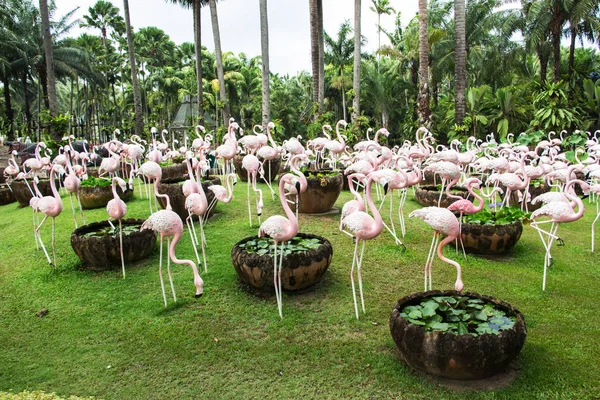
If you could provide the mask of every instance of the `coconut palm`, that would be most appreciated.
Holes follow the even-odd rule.
[[[134,101],[135,123],[135,134],[141,136],[143,133],[144,124],[142,111],[141,98],[137,75],[137,71],[133,38],[133,34],[130,21],[128,0],[123,0],[126,27],[127,37],[127,43],[130,67],[131,67],[131,77],[133,89]]]
[[[262,126],[266,127],[270,120],[270,95],[269,72],[269,38],[268,23],[267,0],[259,0],[260,14],[261,40],[262,70]]]
[[[343,115],[343,119],[347,121],[346,88],[349,84],[350,75],[345,75],[345,70],[347,66],[351,65],[354,47],[354,42],[350,36],[351,30],[349,21],[344,21],[341,26],[335,39],[330,36],[325,32],[324,39],[327,52],[325,52],[325,62],[336,72],[331,82],[332,86],[341,91]]]
[[[353,83],[354,96],[353,101],[352,122],[355,123],[360,113],[360,94],[361,62],[361,0],[354,0],[354,60]]]
[[[429,89],[429,74],[428,70],[429,66],[429,55],[427,7],[427,0],[419,0],[419,85],[418,108],[419,124],[430,128],[431,122],[430,98]]]
[[[54,72],[54,61],[52,39],[50,28],[48,4],[47,0],[39,0],[40,8],[40,12],[42,27],[45,57],[46,65],[46,73],[48,97],[48,101],[50,116],[53,117],[57,116],[58,112],[56,93],[56,84]],[[50,133],[54,140],[59,140],[61,135],[52,131],[52,128]]]
[[[216,5],[216,0],[209,0],[209,4],[214,42],[215,46],[215,56],[220,99],[223,105],[222,118],[223,116],[223,124],[227,126],[230,116],[230,112],[228,100],[226,94],[222,54],[220,36],[218,16]]]
[[[466,20],[465,0],[454,0],[454,17],[455,39],[455,120],[457,125],[462,125],[466,110],[466,98],[465,96],[467,75],[466,66]]]
[[[394,8],[389,5],[389,0],[372,0],[372,5],[370,9],[377,14],[378,45],[378,49],[377,62],[379,67],[379,53],[381,50],[381,34],[382,30],[381,23],[380,19],[382,14],[389,15],[396,12]]]

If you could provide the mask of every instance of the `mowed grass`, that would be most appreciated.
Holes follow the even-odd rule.
[[[305,294],[283,296],[283,321],[278,317],[275,296],[257,295],[239,283],[230,258],[230,250],[238,240],[258,233],[257,220],[251,228],[248,223],[245,183],[238,183],[232,203],[220,204],[206,226],[208,270],[203,297],[195,300],[191,269],[182,265],[172,266],[178,301],[164,308],[158,276],[158,244],[151,257],[128,267],[126,280],[119,270],[101,273],[83,271],[68,239],[74,227],[68,197],[63,197],[64,209],[56,224],[58,271],[49,267],[41,250],[36,250],[32,230],[31,209],[12,204],[0,207],[0,391],[44,390],[62,395],[96,396],[107,399],[258,398],[366,398],[399,399],[594,398],[600,391],[600,318],[600,254],[590,252],[590,225],[595,215],[595,205],[586,204],[586,216],[577,222],[561,226],[559,233],[567,245],[553,248],[555,264],[550,268],[546,292],[541,290],[544,249],[537,233],[527,226],[512,256],[497,261],[471,256],[465,262],[448,247],[445,254],[461,262],[466,290],[491,295],[515,305],[525,316],[529,330],[526,344],[516,363],[517,376],[508,387],[494,391],[456,392],[400,363],[388,326],[390,313],[398,298],[423,289],[423,267],[433,232],[423,221],[407,218],[406,252],[402,252],[387,232],[368,243],[364,258],[363,276],[367,313],[355,320],[349,276],[354,246],[351,238],[338,231],[339,215],[300,216],[300,231],[328,237],[334,248],[333,262],[319,285]],[[432,283],[435,289],[453,289],[456,273],[454,268],[435,260]],[[147,218],[148,201],[141,198],[128,202],[128,218]],[[277,199],[272,200],[266,186],[262,184],[265,202],[263,218],[283,212]],[[195,258],[187,231],[177,247],[178,258]],[[87,223],[107,219],[105,209],[85,211]],[[41,229],[46,246],[50,249],[50,221]],[[344,191],[335,205],[340,208],[352,196]],[[418,207],[410,192],[406,213]],[[50,310],[44,318],[35,316],[43,308]]]

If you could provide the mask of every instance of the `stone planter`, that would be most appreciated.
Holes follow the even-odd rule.
[[[183,193],[182,188],[183,182],[185,182],[186,178],[181,177],[171,180],[161,180],[158,186],[158,192],[161,194],[167,194],[169,197],[172,210],[179,215],[181,219],[184,223],[189,214],[185,206],[185,202],[186,198]],[[213,192],[207,189],[214,184],[221,184],[219,177],[209,177],[213,179],[209,181],[202,182],[203,188],[209,205],[214,197]],[[166,200],[160,197],[156,197],[162,209],[166,209]],[[209,211],[208,218],[212,214],[214,207]]]
[[[463,223],[461,234],[465,251],[469,253],[485,255],[504,255],[510,252],[514,247],[520,238],[523,230],[523,226],[520,220],[509,224],[477,224]]]
[[[265,161],[261,158],[258,159],[263,162],[264,174],[265,179],[269,182],[273,182],[278,174],[280,170],[281,163],[281,159],[279,157],[275,159],[270,161],[271,166],[270,171],[270,180],[269,177],[269,161]],[[247,182],[248,179],[247,172],[242,166],[243,155],[236,155],[233,160],[236,173],[242,182]],[[257,183],[260,179],[260,175],[257,175]]]
[[[71,235],[71,246],[83,264],[83,268],[95,271],[114,270],[120,270],[121,266],[118,222],[114,222],[117,229],[114,233],[103,235],[93,235],[92,233],[112,229],[106,220],[78,227]],[[148,256],[154,248],[157,237],[153,230],[147,229],[143,231],[139,230],[144,220],[124,219],[122,225],[124,229],[123,236],[123,255],[126,264],[142,259]],[[126,226],[138,228],[134,231],[127,231]]]
[[[435,186],[421,186],[416,189],[415,194],[415,200],[421,205],[425,207],[434,206],[438,206],[438,201],[440,194],[439,189]],[[463,198],[468,198],[469,194],[466,188],[455,186],[451,188],[451,193],[455,195],[461,196]],[[447,208],[451,204],[458,200],[453,198],[448,198],[444,192],[441,199],[440,207]]]
[[[304,238],[318,238],[323,244],[316,249],[305,252],[292,253],[284,256],[282,263],[282,286],[284,290],[291,292],[303,290],[311,287],[318,283],[330,264],[333,253],[332,244],[325,238],[310,234],[298,233],[297,236]],[[271,254],[259,255],[255,253],[248,253],[244,248],[240,248],[239,245],[259,238],[256,236],[248,237],[237,243],[233,248],[231,254],[233,265],[240,279],[245,283],[262,291],[274,292],[273,279],[273,258]]]
[[[162,175],[160,180],[169,181],[180,179],[183,178],[187,173],[187,167],[185,163],[176,163],[171,165],[161,167]]]
[[[107,203],[114,198],[111,185],[107,186],[96,186],[92,187],[86,186],[81,186],[79,189],[80,202],[83,209],[90,209],[106,207]],[[133,189],[127,189],[124,193],[118,185],[116,189],[120,199],[126,202],[133,198]]]
[[[411,366],[426,373],[446,378],[463,380],[486,378],[503,371],[508,365],[520,352],[524,344],[527,332],[524,317],[518,310],[509,304],[491,297],[474,293],[462,293],[462,294],[490,302],[509,315],[516,316],[516,321],[514,326],[497,334],[485,334],[478,336],[467,334],[460,335],[438,331],[428,332],[421,326],[412,324],[399,315],[404,306],[418,304],[424,299],[435,296],[456,295],[457,291],[429,291],[411,294],[399,300],[394,308],[390,317],[390,328],[392,336],[404,361]]]
[[[12,203],[16,201],[16,199],[13,192],[6,183],[2,183],[1,185],[0,183],[0,205],[4,205]]]
[[[340,194],[343,186],[343,175],[341,172],[336,175],[331,176],[319,177],[307,175],[307,188],[304,192],[300,193],[299,200],[298,211],[301,213],[313,214],[318,213],[323,213],[331,210]],[[294,204],[290,204],[293,211],[295,210]],[[290,196],[289,199],[295,198],[295,196]]]
[[[536,186],[529,184],[529,195],[531,196],[531,200],[540,195],[548,192],[553,188],[545,182],[544,182]],[[509,201],[509,205],[511,206],[520,208],[521,206],[519,199],[518,193],[512,191]],[[531,204],[531,201],[528,205],[528,211],[533,211],[538,209],[544,205],[541,201],[536,204]],[[498,186],[504,190],[504,193],[506,193],[506,188],[502,185]],[[578,184],[575,189],[579,188]],[[502,198],[502,196],[499,197]]]
[[[14,196],[18,202],[21,207],[29,206],[29,200],[33,197],[25,181],[21,180],[15,180],[11,185],[13,190]],[[52,196],[52,193],[49,179],[40,179],[37,185],[39,190],[43,196]],[[27,181],[32,190],[35,190],[33,186],[32,180],[28,179]],[[55,183],[58,190],[58,179]]]

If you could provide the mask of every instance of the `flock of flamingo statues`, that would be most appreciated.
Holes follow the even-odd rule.
[[[19,166],[12,151],[4,173],[8,180],[24,180],[32,194],[33,226],[36,245],[41,247],[50,265],[57,266],[54,225],[63,208],[55,177],[66,174],[62,183],[70,198],[75,228],[79,225],[72,194],[79,202],[80,179],[87,178],[86,164],[99,158],[97,152],[102,147],[109,154],[100,162],[99,173],[111,177],[113,198],[106,206],[110,225],[116,230],[111,219],[118,221],[122,272],[125,279],[121,222],[127,211],[126,204],[118,197],[117,186],[123,191],[134,188],[134,177],[138,176],[154,187],[151,195],[147,185],[138,184],[140,196],[148,198],[150,215],[140,229],[154,229],[160,236],[160,253],[159,270],[164,304],[168,305],[162,273],[163,239],[167,239],[168,254],[167,269],[174,301],[176,296],[169,262],[188,265],[192,269],[197,298],[202,295],[204,283],[197,266],[204,265],[204,274],[208,271],[205,250],[206,241],[203,227],[207,214],[217,201],[231,202],[236,181],[232,160],[238,154],[243,155],[242,167],[248,172],[248,223],[253,227],[251,197],[254,192],[259,235],[274,239],[273,278],[279,315],[283,318],[281,273],[285,246],[299,231],[298,211],[298,195],[307,189],[307,179],[301,171],[302,164],[311,164],[313,168],[323,168],[327,165],[335,171],[341,166],[346,176],[353,199],[346,203],[341,210],[339,229],[355,241],[350,273],[355,315],[360,318],[354,275],[356,271],[361,309],[365,313],[365,306],[361,273],[366,241],[374,239],[386,228],[397,245],[404,246],[400,238],[406,235],[404,208],[408,189],[422,182],[424,173],[431,172],[443,182],[437,207],[427,207],[415,210],[408,216],[422,219],[434,232],[424,270],[424,290],[432,290],[432,267],[436,253],[442,261],[455,267],[458,272],[454,288],[461,292],[464,286],[460,264],[442,255],[444,246],[456,241],[461,243],[462,215],[475,213],[485,208],[485,199],[504,194],[499,206],[508,206],[517,192],[521,209],[527,211],[530,204],[544,203],[531,214],[531,226],[538,232],[545,250],[542,289],[546,287],[547,268],[552,264],[551,248],[555,242],[563,242],[558,235],[559,224],[575,221],[583,216],[584,202],[574,193],[575,185],[594,196],[600,194],[600,145],[597,132],[589,137],[584,149],[575,151],[575,162],[569,162],[561,149],[563,136],[552,132],[532,150],[514,141],[511,134],[503,144],[498,144],[490,134],[484,142],[471,137],[465,143],[455,140],[447,147],[435,144],[434,136],[424,127],[416,131],[415,143],[408,141],[391,149],[377,142],[380,135],[389,136],[387,129],[379,129],[371,140],[372,129],[367,130],[367,139],[350,148],[342,131],[348,125],[342,120],[336,124],[336,139],[330,138],[331,126],[323,125],[323,136],[308,141],[305,147],[297,136],[278,145],[271,136],[276,127],[271,121],[266,127],[254,126],[252,135],[245,135],[237,123],[232,118],[222,144],[213,149],[212,136],[201,126],[196,126],[196,137],[188,148],[187,135],[181,147],[174,139],[170,145],[165,138],[166,130],[162,131],[160,141],[156,129],[152,128],[152,143],[147,143],[135,135],[124,141],[117,139],[120,132],[116,129],[113,139],[89,151],[77,152],[72,145],[73,135],[55,158],[43,142],[36,145],[35,156]],[[188,179],[182,186],[188,215],[186,222],[197,261],[176,258],[175,249],[183,234],[183,221],[172,209],[168,195],[159,193],[158,187],[162,174],[159,162],[181,156],[185,157]],[[286,216],[274,215],[261,222],[263,203],[262,190],[256,185],[259,178],[266,183],[274,200],[275,192],[271,187],[271,171],[265,179],[264,163],[277,159],[285,160],[289,171],[279,178],[278,197]],[[209,187],[216,197],[209,205],[200,177],[209,170],[208,153],[216,157],[227,188],[216,184]],[[441,195],[454,196],[449,189],[458,184],[464,185],[477,204],[461,197],[447,208],[440,207]],[[530,181],[540,178],[556,189],[532,199],[528,192]],[[43,243],[40,231],[48,217],[52,217],[52,259]],[[38,175],[49,170],[52,196],[42,196],[37,186]],[[388,195],[390,199],[388,223],[381,217],[380,210]],[[594,227],[600,216],[597,205],[597,215],[592,224],[592,251],[594,251]],[[393,202],[394,190],[398,191],[400,204],[395,209]],[[165,198],[165,209],[158,210],[157,198]],[[196,232],[193,216],[199,219],[200,237]],[[81,222],[86,223],[79,203]],[[45,215],[40,223],[36,218],[39,213]],[[290,202],[296,205],[294,213],[290,206]],[[395,218],[401,229],[396,231]],[[198,246],[202,251],[202,261],[198,252]],[[27,180],[33,176],[31,187]]]

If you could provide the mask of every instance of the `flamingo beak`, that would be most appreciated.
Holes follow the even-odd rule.
[[[295,184],[296,189],[299,194],[301,190],[301,185],[299,181],[298,180]]]
[[[195,298],[199,298],[203,296],[203,293],[199,293],[201,294],[197,294],[196,293]]]
[[[384,193],[384,195],[386,195],[388,191],[389,187],[389,184],[387,183],[385,183],[383,187]]]

